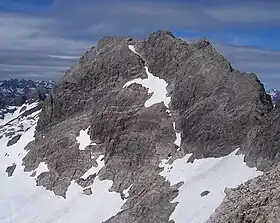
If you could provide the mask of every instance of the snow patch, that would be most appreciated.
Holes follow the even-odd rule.
[[[169,111],[170,96],[166,96],[168,95],[167,88],[168,85],[165,80],[159,78],[153,75],[149,70],[147,66],[145,66],[145,69],[148,76],[149,77],[145,79],[137,78],[131,81],[129,81],[123,86],[124,88],[129,86],[134,83],[140,84],[144,87],[148,88],[148,92],[149,94],[153,93],[151,97],[145,102],[145,107],[149,107],[154,104],[161,102],[163,102],[167,108],[166,112],[171,116],[170,109]],[[176,139],[174,143],[179,147],[178,150],[180,149],[181,141],[181,133],[178,133],[175,128],[175,123],[174,121],[173,126],[176,135]],[[136,54],[140,56],[136,51],[134,46],[132,45],[128,45],[129,49]]]
[[[36,171],[36,176],[40,176],[39,175],[44,172],[48,172],[49,170],[46,163],[45,162],[41,162],[35,171]]]
[[[0,119],[0,126],[3,125],[4,125],[11,121],[15,119],[26,111],[36,107],[36,105],[37,107],[39,102],[33,102],[35,103],[28,104],[24,104],[21,106],[10,106],[9,105],[8,110],[16,110],[13,112],[11,112],[4,115],[4,119]],[[25,107],[27,108],[25,110],[21,110]]]
[[[134,46],[133,45],[129,45],[128,47],[131,51],[139,56],[141,55],[139,54],[138,54]]]
[[[160,168],[164,168],[168,166],[168,164],[167,164],[171,158],[170,156],[169,158],[161,160],[161,163],[159,165]]]
[[[89,169],[81,178],[85,179],[89,178],[87,177],[94,174],[98,174],[98,173],[104,166],[105,165],[104,162],[103,157],[104,159],[104,155],[100,155],[96,161],[98,163],[97,167],[94,167],[94,166]]]
[[[145,69],[148,76],[148,78],[144,79],[138,78],[128,82],[123,86],[126,87],[127,87],[134,83],[136,83],[140,84],[145,87],[148,88],[148,92],[149,94],[153,93],[151,97],[145,102],[145,107],[149,107],[152,105],[161,102],[162,100],[167,108],[170,101],[170,97],[167,97],[167,89],[166,91],[167,84],[164,80],[154,76],[152,73],[150,73],[147,66],[145,66]]]
[[[173,122],[173,127],[176,135],[176,139],[174,143],[179,147],[178,150],[180,149],[181,143],[181,133],[178,133],[176,130],[175,126],[175,122]]]
[[[244,155],[236,155],[238,149],[227,156],[219,158],[210,158],[194,160],[194,163],[187,163],[187,161],[192,154],[188,154],[181,159],[176,159],[172,165],[168,164],[165,158],[160,165],[165,169],[159,174],[165,177],[173,185],[183,181],[184,183],[179,189],[179,195],[172,202],[179,202],[169,220],[173,220],[178,223],[186,222],[191,223],[205,222],[219,205],[220,205],[225,196],[224,190],[226,187],[233,188],[249,180],[262,174],[262,172],[256,170],[256,168],[249,168],[244,161]],[[201,196],[201,192],[209,191],[210,193],[205,196]]]
[[[109,191],[113,183],[112,181],[108,180],[100,180],[98,176],[94,179],[94,183],[91,187],[92,195],[88,196],[84,195],[81,189],[74,181],[68,189],[67,195],[67,199],[63,202],[58,202],[57,206],[58,206],[57,210],[52,210],[52,213],[55,213],[53,217],[45,218],[48,220],[43,222],[54,222],[63,223],[67,222],[71,223],[82,222],[103,222],[120,212],[122,207],[125,202],[118,193]]]
[[[129,191],[133,185],[131,185],[126,189],[124,189],[122,193],[123,193],[125,199],[127,199],[129,196]]]
[[[96,145],[96,143],[93,143],[90,138],[90,135],[88,135],[89,127],[85,130],[82,129],[79,134],[79,136],[75,139],[78,141],[79,145],[79,150],[85,150],[86,147],[90,145]]]

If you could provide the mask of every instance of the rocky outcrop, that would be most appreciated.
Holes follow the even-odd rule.
[[[223,203],[215,212],[207,222],[208,223],[222,223],[226,222],[231,223],[256,222],[261,223],[272,223],[279,222],[280,216],[279,217],[280,205],[280,181],[279,183],[280,175],[280,169],[279,165],[271,171],[255,179],[251,180],[244,185],[242,185],[235,189],[228,189],[225,191],[227,195]]]
[[[59,85],[54,89],[54,94],[45,102],[37,128],[36,141],[28,146],[29,153],[24,159],[25,171],[34,171],[41,161],[47,163],[49,171],[41,174],[37,180],[37,185],[42,186],[58,195],[67,197],[67,189],[73,180],[82,183],[81,176],[92,166],[99,154],[104,154],[105,166],[99,174],[99,178],[113,180],[114,184],[111,190],[121,193],[132,184],[130,194],[122,213],[108,220],[108,222],[143,222],[147,221],[156,222],[168,221],[169,216],[175,208],[175,204],[170,203],[177,194],[179,185],[171,186],[158,174],[160,170],[158,166],[162,158],[169,154],[174,154],[177,148],[174,144],[175,138],[175,133],[172,126],[173,120],[166,112],[166,108],[162,103],[154,105],[149,108],[144,108],[144,103],[149,97],[147,90],[139,85],[133,85],[127,88],[123,89],[125,83],[135,78],[147,76],[144,69],[144,61],[128,49],[128,44],[134,44],[130,38],[104,38],[96,47],[91,49],[80,60],[75,68],[67,73],[60,81]],[[91,139],[98,145],[89,146],[84,151],[79,150],[76,138],[80,130],[90,126]]]
[[[175,38],[170,32],[160,31],[151,34],[146,41],[136,41],[128,37],[105,37],[94,47],[89,49],[79,60],[74,68],[68,71],[61,79],[51,95],[45,100],[37,127],[36,139],[25,148],[29,152],[23,160],[25,171],[33,172],[42,161],[47,164],[49,171],[38,175],[37,185],[42,186],[60,196],[67,197],[67,191],[72,182],[76,182],[83,187],[89,187],[95,179],[83,180],[82,177],[96,162],[99,155],[104,155],[104,166],[97,176],[102,180],[106,179],[114,181],[111,190],[122,194],[123,190],[131,186],[128,199],[119,213],[106,221],[106,223],[156,222],[169,222],[169,218],[177,203],[170,203],[178,194],[178,189],[182,184],[171,185],[160,174],[159,162],[164,158],[182,156],[188,153],[193,153],[192,159],[211,156],[218,157],[226,155],[240,146],[245,155],[254,154],[252,160],[248,159],[252,165],[256,163],[264,168],[271,165],[264,162],[265,159],[272,161],[275,157],[271,156],[275,148],[270,148],[263,154],[264,160],[257,160],[257,152],[254,148],[252,131],[263,123],[269,116],[273,107],[270,98],[265,92],[263,86],[254,74],[248,74],[233,70],[228,61],[218,54],[208,41],[204,39],[196,43],[190,44]],[[156,76],[167,81],[171,102],[169,106],[170,114],[163,102],[154,104],[148,108],[144,106],[146,100],[151,97],[147,89],[138,84],[123,88],[126,83],[134,79],[147,77],[145,66]],[[89,128],[90,139],[95,143],[88,146],[83,150],[79,150],[77,139],[80,130]],[[182,133],[181,150],[174,144],[176,137],[172,122],[176,122],[176,130]],[[138,55],[129,50],[129,45],[134,45]]]
[[[13,174],[16,168],[16,164],[14,164],[12,165],[7,167],[6,170],[6,171],[8,175],[8,177],[12,177]]]
[[[21,135],[17,135],[12,138],[12,139],[8,141],[7,146],[8,147],[13,145],[18,142],[18,141],[21,137]]]
[[[280,136],[279,127],[280,123],[279,108],[280,107],[276,106],[271,113],[264,118],[260,125],[258,125],[251,129],[247,137],[248,141],[248,145],[242,150],[246,150],[247,154],[246,159],[247,163],[251,165],[251,166],[255,166],[263,170],[269,170],[278,165],[280,158],[279,148],[280,144]]]
[[[238,223],[245,222],[255,222],[266,223],[279,222],[280,217],[279,214],[279,196],[278,196],[280,188],[279,179],[279,139],[279,109],[277,105],[274,110],[264,119],[261,125],[259,125],[252,129],[248,136],[249,140],[249,145],[247,148],[247,154],[246,158],[248,163],[259,168],[269,172],[234,189],[228,189],[225,191],[226,197],[221,205],[210,218],[209,223],[230,222]]]

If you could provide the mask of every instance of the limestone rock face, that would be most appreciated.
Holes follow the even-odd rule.
[[[227,155],[240,146],[249,162],[268,169],[275,158],[273,154],[276,148],[264,146],[263,159],[258,160],[258,151],[254,149],[256,135],[252,133],[269,118],[273,105],[256,75],[235,71],[224,57],[215,51],[208,40],[204,39],[196,43],[190,44],[175,38],[169,31],[157,31],[143,41],[137,41],[127,37],[104,37],[96,46],[89,49],[71,70],[67,71],[53,91],[45,100],[37,127],[35,139],[25,148],[28,152],[23,161],[25,171],[32,172],[43,162],[47,164],[49,170],[40,174],[37,178],[37,185],[52,191],[57,195],[67,198],[67,190],[74,181],[84,188],[90,186],[97,177],[101,180],[112,180],[113,184],[110,190],[123,194],[123,191],[131,186],[128,197],[120,212],[105,222],[108,223],[155,223],[170,222],[169,218],[177,204],[171,202],[178,194],[179,183],[171,186],[159,173],[162,169],[158,166],[162,159],[169,157],[181,157],[188,153],[194,153],[192,158],[217,157]],[[127,82],[137,78],[146,78],[145,65],[151,73],[167,82],[168,95],[172,98],[168,107],[162,102],[145,107],[145,102],[152,96],[147,89],[139,84],[133,84],[124,88]],[[92,143],[81,150],[77,139],[81,130],[89,129],[90,139]],[[103,156],[104,165],[98,174],[84,179],[83,174],[96,165],[99,155]],[[176,131],[183,133],[180,148],[175,144],[176,134],[173,125],[175,121]],[[134,45],[138,55],[129,50],[129,45]]]
[[[198,42],[189,45],[182,41],[174,38],[171,33],[159,31],[152,34],[148,39],[137,46],[152,73],[164,79],[169,83],[172,90],[171,109],[176,111],[178,115],[178,127],[182,132],[182,146],[186,152],[194,153],[194,158],[213,156],[219,157],[227,154],[234,149],[246,144],[246,135],[251,128],[261,122],[263,116],[264,116],[272,110],[272,105],[270,97],[266,93],[263,86],[254,74],[248,74],[233,70],[230,64],[222,55],[218,54],[208,41],[204,39]]]
[[[279,130],[280,122],[280,117],[279,108],[277,105],[263,120],[261,124],[256,126],[252,129],[250,131],[247,137],[248,139],[248,146],[243,149],[247,151],[246,162],[252,166],[256,166],[260,169],[265,170],[269,170],[277,166],[280,160],[279,152],[280,138]]]

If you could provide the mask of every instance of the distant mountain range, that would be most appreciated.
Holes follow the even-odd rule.
[[[0,81],[0,119],[4,118],[5,114],[12,112],[14,106],[22,106],[25,102],[29,101],[29,103],[39,100],[44,100],[46,96],[55,84],[56,83],[50,80],[48,81],[37,81],[18,79],[12,79]]]
[[[280,90],[276,89],[272,89],[268,91],[267,92],[271,97],[273,104],[275,105],[278,100],[279,102],[280,96]]]

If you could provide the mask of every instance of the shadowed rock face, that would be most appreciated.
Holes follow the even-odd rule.
[[[109,223],[155,222],[167,222],[176,205],[170,202],[177,196],[180,185],[171,186],[159,173],[161,169],[158,166],[161,160],[170,156],[179,157],[192,152],[193,158],[226,155],[241,146],[244,153],[255,153],[251,131],[261,125],[268,118],[272,108],[271,98],[265,93],[263,86],[254,74],[248,74],[233,70],[228,61],[218,54],[206,39],[189,45],[185,42],[176,38],[168,31],[159,31],[150,35],[147,40],[141,42],[125,37],[105,37],[94,47],[88,50],[80,59],[75,66],[62,77],[52,95],[45,100],[37,127],[36,140],[25,148],[30,151],[24,159],[25,171],[34,171],[41,162],[45,162],[50,170],[38,176],[37,185],[42,186],[60,196],[67,197],[67,190],[73,180],[89,187],[93,180],[84,182],[81,178],[86,171],[96,164],[96,158],[100,155],[104,155],[105,165],[97,176],[101,179],[108,179],[114,182],[111,189],[120,193],[131,185],[130,195],[123,207],[123,211],[105,222]],[[147,108],[143,105],[150,96],[147,89],[138,84],[134,84],[126,88],[122,87],[130,80],[147,77],[144,68],[145,64],[153,74],[167,81],[171,102],[169,108],[171,116],[167,113],[163,101]],[[76,138],[80,130],[90,127],[90,138],[97,145],[90,145],[84,150],[80,150]],[[182,132],[181,150],[177,151],[175,132],[172,125],[175,121],[177,130]],[[275,148],[271,147],[263,153],[263,157],[271,161],[275,159],[270,155]],[[257,153],[250,162],[262,166],[263,162],[257,159]],[[134,45],[140,57],[128,49],[128,45]]]
[[[276,106],[271,113],[264,118],[261,124],[256,126],[252,129],[250,131],[248,135],[248,146],[243,149],[247,151],[246,161],[252,166],[256,166],[260,169],[265,170],[269,170],[278,165],[280,158],[280,132],[279,128],[280,124],[280,115],[279,108],[280,107]]]

